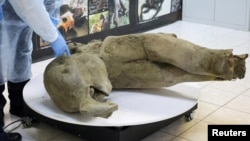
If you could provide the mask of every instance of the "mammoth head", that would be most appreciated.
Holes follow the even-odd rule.
[[[106,97],[108,96],[112,89],[112,85],[108,78],[106,67],[102,60],[96,55],[87,53],[76,53],[68,57],[62,56],[55,59],[46,67],[44,74],[44,82],[45,88],[50,96],[52,100],[58,107],[64,111],[69,112],[79,112],[97,117],[102,117],[106,118],[110,116],[114,111],[118,109],[117,105],[108,101]]]

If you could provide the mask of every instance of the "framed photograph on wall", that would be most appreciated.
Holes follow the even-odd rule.
[[[123,26],[128,25],[130,24],[129,17],[129,0],[90,0],[89,3],[90,10],[89,17],[89,33],[92,34],[99,32],[105,31]]]
[[[152,28],[158,27],[172,23],[175,21],[180,20],[182,16],[182,0],[137,0],[137,27],[138,27],[137,31],[141,32],[147,30],[154,29]]]
[[[138,0],[138,18],[140,23],[142,22],[154,20],[158,17],[169,14],[171,11],[171,0]]]
[[[88,35],[88,1],[86,0],[63,0],[62,4],[60,8],[60,20],[58,25],[56,26],[63,35],[66,40],[74,39],[75,38],[84,36]]]

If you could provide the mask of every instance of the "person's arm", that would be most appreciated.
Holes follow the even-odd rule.
[[[58,35],[56,27],[53,24],[50,19],[50,17],[44,5],[43,0],[9,0],[9,1],[16,12],[20,18],[26,22],[33,30],[45,40],[51,42],[55,41]]]
[[[29,25],[34,31],[35,32],[45,40],[50,42],[53,50],[56,57],[62,55],[65,51],[68,56],[70,56],[69,50],[64,39],[52,22],[48,12],[46,10],[43,0],[9,0],[10,3],[19,17]]]

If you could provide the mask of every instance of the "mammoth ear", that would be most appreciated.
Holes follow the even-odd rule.
[[[245,59],[248,58],[248,54],[241,54],[243,55],[239,55],[237,56],[241,59]]]

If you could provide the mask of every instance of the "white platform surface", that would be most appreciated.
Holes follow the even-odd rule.
[[[59,121],[72,124],[91,126],[99,126],[112,127],[129,126],[145,124],[156,122],[168,119],[179,115],[184,113],[190,109],[197,104],[197,100],[200,95],[200,88],[194,83],[182,83],[171,87],[155,89],[133,89],[113,90],[110,95],[109,98],[112,102],[118,104],[118,110],[113,113],[112,116],[106,119],[97,117],[97,118],[84,115],[80,113],[66,113],[59,109],[53,102],[50,98],[46,91],[44,87],[43,80],[43,74],[40,74],[32,78],[27,84],[24,89],[24,100],[27,105],[33,110],[45,117]]]

